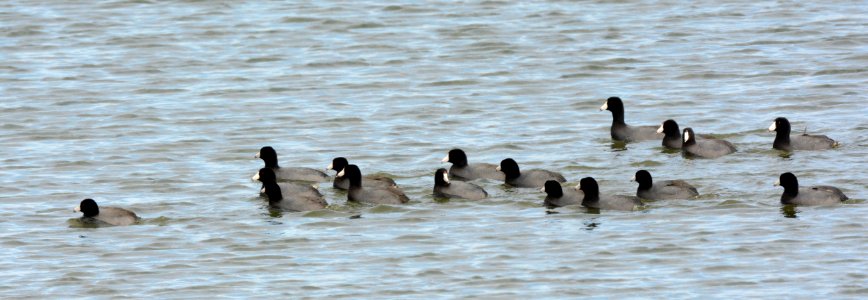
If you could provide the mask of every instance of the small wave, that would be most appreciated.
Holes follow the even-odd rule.
[[[370,66],[370,64],[363,60],[351,60],[347,61],[343,61],[323,62],[315,62],[306,64],[305,66],[314,68],[331,67],[359,67]]]
[[[858,68],[856,69],[839,69],[825,70],[816,72],[812,75],[816,76],[829,75],[845,74],[862,73],[868,71],[868,68]]]
[[[280,61],[284,59],[283,57],[275,56],[269,56],[265,57],[252,58],[245,60],[245,62],[250,63],[272,62],[276,61]]]
[[[170,94],[186,92],[189,90],[183,89],[168,89],[148,88],[144,88],[146,89],[141,89],[135,90],[135,93],[146,94]]]
[[[300,17],[294,16],[292,17],[286,17],[282,18],[280,22],[283,23],[307,23],[320,21],[322,19],[306,17]]]
[[[475,85],[479,84],[479,82],[475,80],[448,80],[446,81],[439,81],[423,84],[423,86],[456,86]]]

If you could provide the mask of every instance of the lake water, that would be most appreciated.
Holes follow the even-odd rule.
[[[865,1],[573,1],[394,1],[239,2],[225,1],[24,1],[0,3],[0,242],[1,298],[277,298],[737,298],[865,298],[868,294],[868,204],[868,160],[868,6]],[[449,148],[463,147],[472,163],[515,158],[523,168],[544,168],[564,173],[572,186],[587,175],[598,179],[603,193],[634,194],[637,185],[629,180],[637,169],[649,169],[656,179],[686,179],[704,195],[696,201],[656,201],[643,211],[590,213],[580,208],[544,209],[542,192],[480,181],[492,197],[483,201],[437,201],[430,196],[434,173]],[[270,213],[250,177],[263,163],[252,156],[265,144],[277,148],[282,165],[323,168],[336,156],[346,156],[366,173],[392,175],[413,201],[403,206],[347,205],[346,194],[320,183],[330,209],[304,213]],[[663,151],[658,141],[619,145],[609,140],[610,113],[597,110],[609,95],[625,100],[627,123],[653,126],[670,117],[700,133],[713,133],[736,144],[738,153],[713,160],[694,160]],[[840,206],[781,209],[781,188],[771,186],[781,172],[794,171],[803,185],[838,185],[852,200]],[[789,117],[795,131],[827,134],[844,145],[836,150],[782,154],[770,149],[774,135],[765,130],[777,116]],[[83,198],[94,198],[100,205],[125,207],[145,218],[140,226],[84,228],[71,209]]]

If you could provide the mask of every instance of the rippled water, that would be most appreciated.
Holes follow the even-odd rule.
[[[2,240],[0,298],[138,297],[254,297],[405,298],[644,297],[864,298],[868,294],[866,212],[868,47],[868,5],[863,1],[745,1],[723,4],[712,1],[623,1],[433,2],[319,1],[315,3],[191,1],[7,1],[0,5],[0,222]],[[511,156],[524,168],[546,168],[562,172],[573,185],[586,175],[597,178],[604,193],[631,194],[637,186],[628,180],[638,168],[650,169],[656,178],[687,179],[704,195],[699,201],[654,201],[646,211],[592,214],[577,208],[561,208],[550,214],[541,205],[544,195],[531,189],[508,189],[496,182],[480,182],[492,196],[486,201],[436,201],[429,195],[438,161],[453,147],[465,148],[472,162],[496,162]],[[334,156],[346,156],[365,172],[393,175],[413,201],[403,206],[346,205],[345,194],[322,184],[331,209],[305,213],[270,213],[249,178],[263,163],[252,156],[264,144],[277,148],[283,165],[324,168]],[[625,98],[628,124],[653,125],[671,117],[701,133],[714,133],[737,144],[738,153],[714,160],[690,160],[662,151],[657,141],[617,146],[608,137],[609,113],[597,111],[605,98],[616,95]],[[782,209],[774,180],[784,171],[796,172],[802,184],[835,184],[854,200],[840,206]],[[843,143],[840,149],[784,155],[770,149],[773,136],[765,130],[776,116],[788,116],[795,129],[827,134]],[[83,228],[70,209],[88,196],[103,205],[127,207],[144,218],[142,226]]]

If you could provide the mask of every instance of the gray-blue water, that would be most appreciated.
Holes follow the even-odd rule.
[[[868,293],[866,218],[868,131],[868,6],[865,1],[567,1],[407,1],[384,4],[377,1],[253,2],[219,1],[5,1],[0,6],[0,256],[1,298],[277,298],[575,298],[865,298]],[[544,194],[532,189],[511,189],[490,181],[478,181],[492,196],[485,201],[435,201],[430,194],[439,160],[453,147],[464,148],[472,163],[515,158],[523,168],[544,168],[562,172],[573,186],[584,176],[596,177],[603,193],[632,194],[637,186],[628,179],[642,167],[661,179],[687,179],[704,195],[698,200],[653,202],[646,211],[591,214],[580,208],[562,208],[551,214],[541,205]],[[322,212],[270,213],[250,177],[263,163],[252,156],[265,144],[277,148],[282,165],[324,168],[334,156],[346,156],[366,173],[392,175],[413,201],[403,206],[346,205],[346,194],[319,184],[331,206]],[[671,117],[701,133],[714,133],[737,144],[738,153],[713,160],[692,160],[662,150],[658,141],[613,146],[607,131],[612,115],[597,109],[609,95],[625,99],[628,124],[653,126]],[[802,185],[837,185],[853,200],[840,206],[782,209],[779,200],[782,189],[771,185],[785,171],[795,172]],[[778,115],[788,117],[796,130],[829,135],[844,145],[830,151],[801,151],[785,157],[770,148],[774,135],[765,130]],[[83,198],[133,210],[145,219],[139,226],[83,228],[72,209]]]

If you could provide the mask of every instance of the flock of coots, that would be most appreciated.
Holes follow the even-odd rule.
[[[518,188],[535,188],[547,194],[542,203],[548,207],[579,205],[592,209],[609,210],[636,210],[643,206],[642,200],[663,200],[692,199],[699,196],[697,189],[683,180],[654,180],[648,170],[638,170],[633,178],[639,185],[635,196],[600,194],[597,181],[592,177],[582,178],[577,186],[562,186],[567,180],[558,172],[540,169],[521,170],[517,162],[511,158],[503,159],[499,165],[484,163],[470,163],[465,151],[453,148],[442,161],[453,164],[448,171],[443,167],[434,171],[433,196],[441,198],[460,198],[481,201],[489,196],[485,189],[472,181],[493,180]],[[307,211],[324,209],[329,204],[313,183],[329,181],[330,176],[318,169],[299,167],[280,167],[275,149],[266,145],[254,156],[263,160],[264,166],[251,178],[262,183],[260,191],[272,208],[290,211]],[[610,133],[613,140],[628,142],[648,140],[661,140],[664,147],[681,150],[686,157],[715,158],[737,152],[736,147],[730,142],[695,133],[691,127],[680,130],[676,120],[666,120],[659,126],[629,126],[624,119],[624,105],[619,97],[609,97],[599,110],[610,110],[613,117]],[[405,204],[410,200],[393,179],[385,176],[363,175],[358,166],[350,163],[343,157],[336,157],[326,169],[336,171],[332,186],[336,189],[346,190],[347,201],[377,204]],[[788,172],[781,175],[775,184],[784,188],[780,203],[788,205],[830,205],[840,203],[848,199],[840,189],[830,186],[800,187],[795,175]],[[838,143],[825,135],[791,134],[791,126],[786,118],[778,117],[767,130],[777,132],[772,147],[783,151],[806,150],[823,150],[838,147]],[[137,222],[138,217],[129,210],[113,207],[99,207],[93,199],[84,199],[74,211],[83,213],[83,220],[115,225],[129,225]]]

